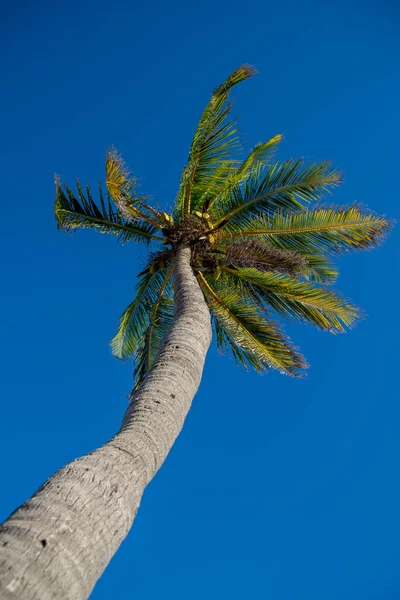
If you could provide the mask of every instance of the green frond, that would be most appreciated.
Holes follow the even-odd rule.
[[[330,285],[336,282],[338,275],[338,270],[335,264],[332,263],[326,256],[317,254],[304,254],[307,261],[307,266],[302,275],[305,279],[314,283]]]
[[[278,146],[282,140],[282,135],[276,135],[268,141],[264,143],[258,143],[251,151],[244,161],[236,168],[231,168],[229,173],[225,173],[224,185],[220,185],[219,188],[213,188],[212,192],[213,194],[209,204],[210,208],[215,202],[220,205],[235,186],[241,185],[252,175],[256,175],[260,169],[267,166],[274,155]]]
[[[60,181],[56,179],[55,217],[59,228],[67,231],[85,228],[94,228],[100,233],[108,233],[119,237],[120,241],[140,241],[148,244],[152,240],[164,240],[154,234],[155,229],[152,225],[138,221],[127,222],[113,207],[109,198],[105,201],[101,188],[99,188],[99,205],[94,201],[89,187],[86,188],[86,195],[78,180],[77,185],[78,193],[76,197],[70,188],[64,185],[65,191],[62,187]]]
[[[159,351],[161,344],[173,322],[174,314],[174,303],[170,293],[168,296],[164,291],[160,291],[159,299],[155,304],[149,318],[149,324],[146,331],[142,337],[134,358],[135,365],[134,374],[134,383],[133,392],[139,387],[148,371],[151,367]]]
[[[192,141],[187,164],[183,171],[176,204],[176,212],[182,216],[190,214],[194,210],[200,210],[199,197],[203,196],[204,192],[209,186],[209,180],[213,173],[221,168],[221,164],[225,162],[232,163],[232,154],[238,147],[239,142],[237,136],[236,121],[227,121],[232,109],[227,102],[230,90],[236,85],[254,74],[252,67],[244,65],[231,74],[224,83],[215,89],[207,106],[200,120]]]
[[[224,287],[224,283],[219,280],[215,281],[211,278],[206,278],[200,273],[198,279],[211,311],[218,324],[218,343],[220,347],[227,347],[240,363],[249,363],[257,372],[262,372],[269,368],[276,369],[282,373],[292,375],[299,375],[306,366],[304,359],[283,335],[276,324],[270,321],[255,303],[251,304],[251,298],[244,298],[232,288]]]
[[[346,327],[351,327],[360,316],[360,310],[344,298],[329,289],[311,284],[280,273],[273,272],[263,273],[253,268],[241,269],[234,270],[227,268],[226,272],[231,276],[227,281],[232,283],[232,277],[237,278],[249,285],[251,289],[266,305],[285,317],[294,317],[301,321],[310,323],[321,329],[333,332],[343,332]]]
[[[265,216],[258,216],[251,220],[239,231],[233,233],[231,237],[258,236],[277,247],[296,251],[302,253],[337,254],[353,250],[365,250],[380,244],[387,236],[393,224],[382,216],[378,216],[357,206],[351,206],[342,208],[338,207],[317,208],[313,210],[306,210],[291,214],[277,213],[270,218]],[[226,239],[229,239],[229,234],[225,234]]]
[[[191,205],[193,209],[192,211],[197,210],[204,212],[208,211],[208,208],[216,198],[223,193],[227,186],[227,183],[237,170],[240,164],[240,161],[236,159],[227,160],[222,161],[220,164],[215,166],[204,180],[200,188],[192,194]]]
[[[263,372],[263,363],[259,360],[251,353],[250,353],[238,346],[236,344],[234,339],[213,314],[212,316],[212,322],[215,335],[218,353],[233,357],[237,366],[242,366],[247,370],[249,365],[251,366],[259,373]]]
[[[252,172],[254,165],[261,164],[265,166],[269,164],[283,138],[281,134],[276,135],[266,142],[256,144],[233,177],[234,183],[239,183],[245,179]]]
[[[247,221],[256,215],[263,213],[270,215],[277,210],[292,211],[299,211],[308,203],[319,199],[332,188],[340,184],[340,174],[332,166],[330,162],[324,161],[308,165],[302,160],[289,160],[283,163],[276,163],[269,166],[266,171],[258,169],[245,181],[243,185],[239,184],[234,187],[228,197],[214,203],[212,212],[213,220],[216,226],[222,221],[229,221],[224,227],[224,231],[236,231],[245,227]]]
[[[126,358],[138,355],[141,356],[144,351],[142,348],[143,341],[147,331],[152,323],[152,316],[164,294],[169,294],[170,279],[173,266],[172,260],[169,260],[167,264],[155,271],[151,269],[141,277],[137,286],[135,299],[126,309],[121,316],[117,333],[111,342],[111,349],[112,353],[119,358]]]
[[[211,110],[221,105],[226,101],[227,95],[232,88],[243,81],[257,74],[256,68],[248,64],[244,64],[238,68],[238,69],[231,73],[225,81],[214,89],[210,102],[204,113],[203,117],[206,117],[207,109]]]

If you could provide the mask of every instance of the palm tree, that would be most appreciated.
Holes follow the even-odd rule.
[[[116,235],[121,242],[142,242],[151,246],[148,263],[139,276],[135,298],[122,315],[117,332],[111,343],[112,353],[121,358],[133,357],[135,366],[135,384],[119,432],[102,447],[62,468],[3,524],[0,535],[1,598],[25,600],[85,599],[129,530],[146,486],[161,466],[180,431],[200,381],[213,325],[219,350],[231,353],[237,362],[261,372],[271,368],[288,375],[301,376],[308,364],[271,316],[293,318],[331,332],[341,332],[355,323],[360,310],[327,287],[334,282],[338,272],[331,258],[340,253],[372,248],[386,237],[391,222],[356,205],[340,208],[313,204],[340,183],[340,175],[328,161],[306,164],[302,159],[276,163],[273,157],[281,140],[280,134],[254,147],[245,159],[241,159],[236,123],[232,118],[228,98],[231,88],[255,73],[247,64],[234,72],[214,91],[196,130],[171,215],[152,207],[114,149],[106,154],[107,197],[100,190],[97,204],[89,188],[83,189],[78,181],[76,193],[56,179],[55,215],[60,229],[95,228],[98,232]]]

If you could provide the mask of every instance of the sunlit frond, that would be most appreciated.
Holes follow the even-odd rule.
[[[233,187],[228,197],[214,203],[212,212],[213,220],[216,227],[221,221],[227,221],[223,231],[235,231],[244,227],[247,220],[261,213],[269,215],[278,210],[291,211],[297,211],[303,209],[306,204],[319,199],[332,188],[340,184],[340,174],[332,166],[330,162],[325,161],[308,165],[302,159],[271,164],[266,171],[259,169],[246,180],[243,185],[239,184]]]
[[[244,161],[236,168],[231,168],[229,173],[226,173],[223,185],[211,189],[213,194],[210,198],[208,209],[215,203],[221,206],[231,191],[237,186],[241,186],[251,175],[256,176],[262,168],[266,167],[271,161],[282,139],[282,135],[276,135],[268,141],[264,143],[258,143],[251,151]]]
[[[135,192],[137,185],[137,180],[131,176],[122,158],[114,148],[107,151],[106,156],[106,163],[105,167],[106,171],[106,183],[108,191],[112,199],[116,202],[122,197],[133,200],[137,199]]]
[[[234,288],[224,287],[224,282],[214,281],[210,278],[205,278],[202,274],[198,274],[198,280],[208,302],[212,313],[218,324],[218,340],[219,346],[228,348],[240,363],[248,363],[259,372],[272,368],[289,375],[300,375],[306,364],[304,359],[283,335],[276,324],[269,320],[256,304],[251,302],[251,298],[244,299],[240,294],[236,293]]]
[[[250,285],[253,292],[258,295],[261,300],[284,317],[295,317],[301,321],[310,323],[321,329],[333,332],[343,332],[346,327],[351,327],[360,316],[360,310],[347,300],[331,290],[276,272],[262,273],[253,268],[232,270],[226,269],[231,278],[227,280],[232,284],[232,277],[238,279]]]
[[[182,174],[176,205],[177,214],[183,216],[189,214],[192,210],[201,208],[196,201],[203,196],[204,190],[208,188],[210,178],[216,170],[220,169],[222,164],[227,161],[231,164],[232,154],[238,147],[236,121],[227,121],[232,109],[227,102],[230,90],[236,85],[254,74],[254,69],[248,65],[244,65],[231,74],[224,83],[215,89],[207,106],[200,120],[192,141],[187,164]]]
[[[315,283],[330,285],[336,282],[338,275],[338,270],[335,264],[332,263],[326,256],[317,254],[304,254],[307,261],[307,267],[302,275],[305,279]]]
[[[134,371],[134,382],[133,393],[141,383],[156,358],[162,342],[172,324],[174,315],[174,303],[171,294],[171,286],[166,285],[169,281],[165,280],[166,288],[161,288],[159,294],[158,299],[155,303],[149,316],[149,324],[141,339],[134,357],[135,368]]]
[[[119,237],[120,241],[140,241],[148,244],[152,240],[163,240],[154,234],[155,228],[150,224],[136,220],[126,221],[112,205],[109,197],[106,203],[100,187],[98,204],[94,201],[89,186],[84,193],[81,184],[77,181],[77,197],[67,185],[62,188],[60,181],[56,179],[55,215],[59,228],[67,231],[85,228],[94,228],[100,233],[108,233]]]
[[[106,182],[108,191],[110,196],[113,200],[122,216],[129,222],[140,220],[148,223],[161,230],[163,225],[160,219],[160,214],[147,203],[148,199],[143,194],[139,194],[137,179],[133,178],[128,171],[122,158],[115,149],[110,149],[106,155]]]
[[[365,250],[380,244],[387,236],[392,226],[391,222],[385,218],[374,214],[357,206],[352,206],[343,208],[337,207],[317,208],[313,210],[306,210],[291,214],[279,212],[270,217],[258,216],[246,223],[242,228],[231,235],[231,238],[257,236],[280,248],[293,250],[302,253],[326,253],[337,254],[353,250]],[[223,235],[229,240],[229,234]]]
[[[170,282],[170,277],[172,272],[173,264],[170,259],[162,268],[155,270],[150,268],[140,279],[136,289],[136,295],[135,299],[126,309],[121,316],[117,333],[111,342],[111,350],[113,354],[119,358],[135,357],[138,351],[141,356],[146,351],[142,347],[143,341],[147,331],[152,322],[153,311],[155,319],[160,300],[164,295]],[[148,353],[153,350],[150,343]]]

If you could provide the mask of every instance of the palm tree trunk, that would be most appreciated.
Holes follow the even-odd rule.
[[[57,472],[24,504],[16,510],[0,528],[0,600],[82,600],[87,598],[110,560],[127,534],[136,515],[144,489],[162,464],[180,431],[200,382],[206,355],[211,339],[210,315],[201,291],[190,267],[190,248],[183,246],[178,250],[174,272],[175,318],[154,364],[141,386],[133,395],[119,431],[108,443],[91,453],[72,462]]]

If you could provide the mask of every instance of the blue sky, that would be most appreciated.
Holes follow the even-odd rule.
[[[246,148],[281,132],[286,136],[279,157],[331,158],[344,172],[345,184],[332,198],[337,204],[359,201],[375,211],[398,219],[398,205],[400,9],[394,0],[281,3],[256,0],[249,4],[223,1],[138,3],[117,1],[51,3],[45,0],[39,4],[17,2],[2,9],[1,28],[2,215],[1,376],[0,519],[4,518],[60,466],[106,441],[117,429],[131,384],[131,366],[112,359],[108,346],[120,314],[130,300],[146,250],[86,231],[73,236],[57,233],[53,216],[54,172],[72,184],[76,175],[93,185],[104,176],[105,148],[115,144],[142,183],[143,189],[166,207],[172,204],[195,124],[212,89],[244,61],[256,65],[260,74],[235,89],[234,98]],[[398,353],[399,238],[397,229],[383,247],[371,253],[342,257],[338,289],[359,304],[369,316],[346,336],[330,336],[290,322],[287,330],[312,363],[307,379],[296,381],[274,373],[261,377],[237,369],[232,361],[210,349],[202,385],[182,433],[160,473],[147,489],[135,526],[93,593],[93,600],[137,598],[211,599],[336,600],[390,600],[400,597],[400,527]]]

